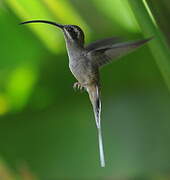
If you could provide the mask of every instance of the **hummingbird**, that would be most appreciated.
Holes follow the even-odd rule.
[[[97,129],[98,137],[99,151],[100,163],[101,167],[105,167],[105,160],[103,144],[102,136],[101,121],[101,89],[99,71],[103,66],[125,55],[143,45],[152,39],[152,37],[140,40],[124,42],[121,42],[121,39],[117,37],[112,37],[96,41],[88,45],[85,45],[85,38],[83,30],[79,26],[75,25],[65,25],[59,24],[55,22],[44,20],[29,20],[31,21],[26,21],[19,24],[38,23],[45,23],[53,25],[59,28],[63,32],[65,41],[66,43],[66,47],[69,59],[69,66],[70,70],[74,76],[77,80],[73,86],[74,89],[78,88],[80,90],[84,88],[87,92],[92,105],[93,110]]]

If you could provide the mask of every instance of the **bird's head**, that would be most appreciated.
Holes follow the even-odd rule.
[[[79,26],[75,25],[62,25],[54,22],[43,20],[33,20],[31,21],[26,21],[21,23],[21,24],[36,23],[45,23],[50,24],[56,26],[61,29],[64,33],[65,40],[69,43],[74,43],[79,45],[82,46],[84,45],[84,34],[82,30]]]
[[[79,26],[75,25],[64,25],[64,28],[63,29],[66,40],[68,40],[68,41],[77,43],[81,45],[84,45],[84,34],[82,30]]]

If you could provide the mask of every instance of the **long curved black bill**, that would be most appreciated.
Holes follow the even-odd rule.
[[[45,20],[32,20],[30,21],[26,21],[19,24],[23,25],[21,24],[35,23],[44,23],[53,25],[58,27],[62,29],[63,29],[64,26],[60,24],[53,22]]]

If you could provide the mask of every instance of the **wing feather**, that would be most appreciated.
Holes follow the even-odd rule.
[[[102,47],[105,48],[110,46],[121,41],[121,38],[117,37],[110,37],[112,38],[107,38],[100,40],[98,40],[86,46],[85,49],[88,51],[97,50],[97,49]]]
[[[98,48],[93,50],[89,52],[88,53],[88,57],[89,55],[95,65],[99,66],[99,67],[104,65],[112,61],[112,60],[116,60],[116,59],[125,55],[129,53],[139,47],[143,45],[147,42],[151,40],[153,38],[149,38],[147,39],[141,40],[130,42],[122,43],[118,43],[108,47],[98,47]]]

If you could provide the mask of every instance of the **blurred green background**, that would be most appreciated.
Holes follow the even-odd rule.
[[[83,179],[92,180],[170,180],[170,120],[170,96],[168,88],[170,84],[170,57],[168,45],[170,41],[169,29],[170,5],[170,0],[150,0],[146,1],[138,0],[55,0],[5,0],[0,2],[0,180],[59,180],[69,179],[79,180]],[[101,70],[102,92],[102,118],[104,142],[106,159],[106,168],[100,168],[99,161],[97,136],[93,114],[87,93],[75,92],[72,87],[75,80],[68,68],[68,62],[63,35],[59,30],[54,27],[43,24],[33,24],[22,26],[17,25],[24,20],[44,19],[66,24],[75,24],[81,26],[85,32],[87,43],[110,36],[120,36],[126,40],[133,39],[140,39],[154,35],[156,39],[134,52],[107,66]]]

